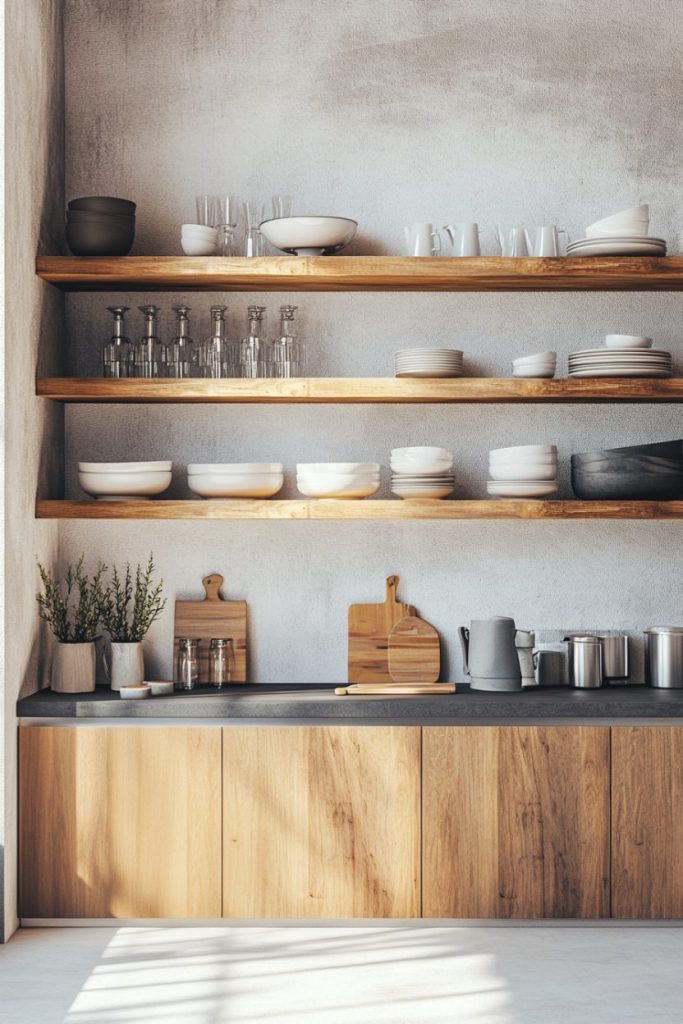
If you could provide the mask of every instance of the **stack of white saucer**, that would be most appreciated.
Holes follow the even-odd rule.
[[[464,372],[462,351],[448,348],[413,348],[396,351],[395,356],[395,376],[400,377],[429,378],[460,377]]]
[[[570,377],[636,377],[665,378],[673,376],[673,364],[671,352],[651,348],[653,339],[641,336],[609,334],[605,338],[605,348],[582,350],[570,354],[568,358],[568,372]]]
[[[489,474],[490,478],[487,482],[487,491],[489,495],[502,498],[537,498],[549,496],[557,492],[557,447],[553,445],[526,445],[499,449],[491,451],[489,457]]]
[[[392,472],[391,485],[391,492],[401,498],[410,499],[429,498],[438,499],[446,497],[453,492],[455,483],[453,471],[453,454],[444,448],[423,446],[392,449],[390,463]]]
[[[624,210],[595,222],[586,228],[586,237],[567,244],[567,256],[627,255],[666,256],[666,240],[649,236],[649,204],[642,205]]]

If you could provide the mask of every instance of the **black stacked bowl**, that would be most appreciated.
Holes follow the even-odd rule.
[[[572,488],[577,498],[587,500],[671,500],[683,496],[683,440],[678,440],[571,455],[571,474]]]
[[[112,197],[80,197],[69,202],[66,218],[66,238],[70,251],[77,256],[126,256],[130,251],[134,242],[136,204],[129,200]]]

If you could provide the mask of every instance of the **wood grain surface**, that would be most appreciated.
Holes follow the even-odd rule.
[[[389,636],[395,624],[406,616],[415,615],[415,609],[411,606],[397,601],[398,576],[390,576],[386,579],[385,590],[385,599],[383,603],[364,604],[353,604],[348,609],[348,683],[391,683],[392,679],[389,670],[388,652]]]
[[[180,637],[197,638],[201,641],[199,648],[200,683],[205,684],[209,682],[208,661],[210,639],[232,639],[235,655],[235,669],[231,683],[246,683],[247,676],[247,601],[225,600],[220,593],[224,578],[216,572],[202,579],[205,595],[204,599],[192,600],[176,600],[174,626],[174,666]]]
[[[189,917],[219,917],[221,913],[221,730],[217,728],[102,727],[81,727],[26,726],[20,730],[19,804],[20,824],[20,915],[24,917],[110,917],[114,918]]]
[[[437,631],[430,623],[416,616],[406,616],[398,621],[393,627],[389,635],[388,661],[389,673],[394,683],[436,683],[440,673],[440,639]]]
[[[36,394],[42,397],[71,402],[144,403],[307,403],[510,403],[625,402],[677,402],[683,400],[683,378],[653,379],[600,378],[588,379],[575,378],[559,379],[486,378],[420,379],[387,377],[383,378],[300,378],[284,380],[256,379],[210,379],[168,380],[88,378],[39,378],[36,383]]]
[[[605,727],[480,727],[423,729],[423,916],[428,917],[483,918],[596,918],[609,917],[609,730]]]
[[[224,729],[223,815],[224,827],[223,911],[224,917],[313,918],[415,917],[420,915],[420,727],[343,727],[236,727]]]
[[[506,258],[502,257],[450,258],[414,258],[402,256],[268,257],[255,258],[225,257],[134,256],[113,258],[87,258],[52,256],[38,256],[35,271],[44,280],[68,290],[122,290],[291,291],[379,291],[394,290],[425,291],[518,291],[641,290],[678,290],[683,288],[683,257]]]
[[[683,727],[615,727],[612,732],[612,913],[616,919],[683,919],[683,743]]]

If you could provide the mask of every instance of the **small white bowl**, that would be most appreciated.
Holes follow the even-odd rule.
[[[539,362],[553,362],[557,360],[557,352],[547,351],[549,352],[537,353],[523,356],[513,359],[513,365],[530,361]]]
[[[357,477],[350,480],[343,476],[339,477],[330,474],[326,478],[319,477],[315,479],[297,479],[297,487],[299,492],[310,498],[357,499],[368,497],[376,493],[380,486],[379,479],[369,479],[365,477]]]
[[[487,491],[490,496],[516,498],[540,498],[555,494],[560,489],[556,481],[523,481],[509,482],[487,481]]]
[[[220,464],[189,464],[187,468],[188,475],[209,474],[217,473],[220,474],[273,474],[273,473],[282,474],[283,470],[283,464],[279,463],[250,463],[240,464],[236,463],[226,464]]]
[[[605,336],[605,344],[607,348],[623,348],[648,349],[652,347],[653,339],[642,336],[636,336],[621,334],[609,334]]]
[[[556,368],[555,366],[547,368],[532,368],[528,369],[513,367],[512,375],[516,378],[526,378],[549,379],[554,377],[556,372]]]
[[[90,473],[113,473],[117,474],[126,473],[155,472],[170,472],[172,469],[172,461],[136,462],[103,463],[97,462],[78,462],[78,468],[79,472]]]
[[[622,210],[593,222],[590,227],[600,228],[616,227],[644,221],[649,222],[650,217],[649,212],[649,204],[645,203]]]
[[[98,473],[88,472],[78,472],[78,479],[79,485],[83,491],[93,497],[114,500],[121,500],[127,498],[151,497],[160,494],[170,486],[172,477],[171,472],[128,471],[119,473],[107,472]]]
[[[184,235],[202,237],[217,240],[218,236],[218,230],[214,227],[206,225],[190,224],[183,224],[181,227],[181,234]]]
[[[455,488],[453,484],[445,484],[441,485],[433,484],[427,484],[420,486],[410,486],[397,483],[391,485],[391,492],[402,499],[409,500],[442,499],[454,492]]]
[[[275,218],[264,221],[259,225],[261,233],[273,246],[286,252],[301,255],[317,255],[330,254],[341,250],[353,239],[358,226],[356,221],[348,218],[323,216],[299,216],[293,217]]]
[[[151,693],[151,686],[145,682],[141,684],[136,684],[122,685],[119,691],[121,699],[128,700],[137,700],[149,697]]]
[[[283,488],[284,478],[283,473],[262,474],[212,473],[203,474],[188,474],[188,488],[194,493],[205,498],[264,498],[271,497],[279,492]]]
[[[555,480],[557,473],[557,465],[553,463],[534,465],[525,463],[518,466],[489,465],[489,476],[494,481],[546,480]]]
[[[174,690],[174,685],[173,681],[151,681],[145,684],[150,686],[152,696],[165,696],[173,694]]]
[[[183,237],[181,241],[181,247],[185,255],[190,256],[215,256],[218,252],[218,248],[216,244],[208,243],[201,239],[195,240]]]
[[[391,459],[390,466],[392,472],[402,475],[416,475],[420,476],[431,475],[437,475],[452,472],[453,468],[453,460],[433,460],[411,461],[405,461],[401,459]]]
[[[379,474],[381,467],[379,463],[357,463],[349,462],[347,463],[297,464],[296,467],[297,473],[312,474]]]
[[[557,446],[553,444],[541,444],[537,445],[514,446],[491,450],[489,454],[490,460],[510,458],[521,458],[527,456],[533,456],[538,457],[543,456],[556,458],[557,454]]]

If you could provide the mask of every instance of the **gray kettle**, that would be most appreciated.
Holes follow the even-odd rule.
[[[514,620],[508,617],[496,617],[488,620],[472,620],[470,627],[459,627],[458,632],[463,653],[463,670],[469,678],[472,689],[504,692],[522,690],[522,671],[520,667],[520,652],[516,644],[517,631]]]

